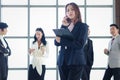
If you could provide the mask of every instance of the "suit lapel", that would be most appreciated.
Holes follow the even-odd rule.
[[[0,38],[0,46],[4,47],[5,49],[5,47],[2,42]]]

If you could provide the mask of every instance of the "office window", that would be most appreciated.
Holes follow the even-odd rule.
[[[91,31],[90,36],[110,36],[109,27],[110,24],[113,23],[113,15],[112,17],[113,13],[112,14],[113,10],[112,8],[96,8],[92,7],[94,8],[87,8],[87,23],[90,27]]]
[[[1,17],[2,21],[7,23],[9,27],[8,26],[8,31],[7,36],[27,36],[28,34],[28,22],[27,18],[28,20],[27,12],[27,8],[18,8],[4,7],[6,8],[2,8],[1,15]]]
[[[45,76],[45,80],[56,80],[56,70],[47,70]]]
[[[39,27],[43,28],[47,40],[49,44],[49,54],[46,67],[47,68],[45,76],[45,80],[50,80],[48,79],[55,80],[60,80],[58,69],[56,64],[57,62],[57,58],[59,53],[60,47],[56,47],[54,44],[55,35],[52,29],[61,27],[63,17],[65,16],[65,6],[67,3],[74,2],[78,4],[81,12],[82,17],[82,21],[86,23],[90,26],[90,30],[91,32],[89,36],[93,40],[94,56],[94,61],[93,68],[91,74],[91,80],[95,80],[96,79],[101,80],[103,76],[105,68],[107,67],[107,58],[108,58],[103,52],[104,48],[107,48],[108,44],[109,41],[111,36],[109,30],[109,25],[113,23],[114,15],[114,0],[107,0],[103,1],[99,0],[42,0],[44,1],[38,0],[0,0],[0,21],[6,22],[8,25],[8,32],[6,36],[6,38],[10,46],[12,53],[10,57],[8,62],[9,66],[9,73],[8,80],[13,80],[13,78],[19,80],[27,80],[28,72],[28,67],[30,63],[30,57],[28,54],[28,50],[30,47],[33,40],[33,37],[35,33],[35,28]]]
[[[9,56],[9,63],[8,61],[9,68],[27,68],[28,61],[27,60],[28,52],[27,48],[28,42],[27,44],[27,39],[23,39],[16,38],[12,39],[7,39],[7,40],[9,43],[9,45],[11,49],[11,56]]]
[[[93,39],[93,43],[94,55],[94,62],[93,67],[98,68],[98,67],[101,68],[105,68],[107,65],[108,56],[104,54],[104,49],[107,48],[108,48],[108,43],[110,39],[108,38],[109,39],[101,38],[91,38],[92,41]]]
[[[112,5],[113,4],[113,0],[104,0],[106,1],[100,0],[86,0],[88,6],[89,5]]]
[[[66,5],[67,3],[74,2],[78,4],[79,5],[84,5],[84,0],[58,0],[58,4],[61,5]]]
[[[31,0],[30,3],[32,5],[55,5],[56,4],[56,0],[41,0],[43,1],[39,0]]]
[[[28,74],[27,70],[9,70],[8,75],[8,80],[28,80],[27,77],[27,72]]]
[[[26,5],[28,1],[29,0],[1,0],[1,3],[4,5]]]
[[[54,34],[52,30],[52,29],[56,28],[56,9],[54,8],[31,8],[30,11],[30,35],[32,36],[34,33],[36,28],[39,27],[43,28],[44,31],[46,36],[53,36]]]
[[[102,80],[103,78],[103,77],[105,70],[91,70],[90,79],[93,80]]]

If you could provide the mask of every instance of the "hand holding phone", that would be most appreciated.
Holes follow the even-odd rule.
[[[71,23],[71,19],[69,18],[66,19],[68,23]]]
[[[62,21],[62,24],[65,26],[69,26],[71,22],[71,19],[66,16],[65,16]]]

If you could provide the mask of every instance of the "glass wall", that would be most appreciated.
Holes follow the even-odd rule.
[[[8,34],[7,32],[6,38],[9,44],[12,51],[12,55],[9,58],[9,71],[8,80],[14,80],[12,79],[23,80],[27,80],[28,71],[28,67],[30,62],[30,59],[28,53],[28,49],[30,48],[31,42],[32,44],[34,34],[37,27],[42,27],[45,32],[45,35],[49,44],[49,55],[47,63],[47,69],[45,77],[45,80],[60,80],[58,70],[56,64],[59,47],[58,49],[54,44],[54,40],[55,36],[52,30],[52,29],[61,27],[61,22],[65,14],[64,8],[66,4],[70,2],[74,2],[78,4],[82,15],[82,20],[87,23],[90,27],[91,32],[89,37],[93,40],[94,54],[94,63],[93,68],[91,74],[91,80],[98,80],[102,80],[103,75],[105,69],[107,65],[107,56],[103,54],[103,49],[106,48],[110,39],[109,29],[109,25],[115,21],[113,21],[114,17],[114,0],[41,0],[0,0],[0,21],[5,22],[9,25],[8,30]]]

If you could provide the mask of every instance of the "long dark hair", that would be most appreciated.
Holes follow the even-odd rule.
[[[42,36],[41,41],[43,44],[44,45],[48,44],[47,43],[47,41],[46,41],[44,32],[42,28],[37,28],[36,31],[38,31],[42,32],[43,35]],[[35,33],[34,38],[33,45],[37,40],[36,35]]]
[[[69,3],[65,6],[65,12],[66,14],[68,5],[70,5],[74,8],[76,17],[78,20],[78,21],[82,22],[82,20],[80,10],[77,4],[73,2]]]

